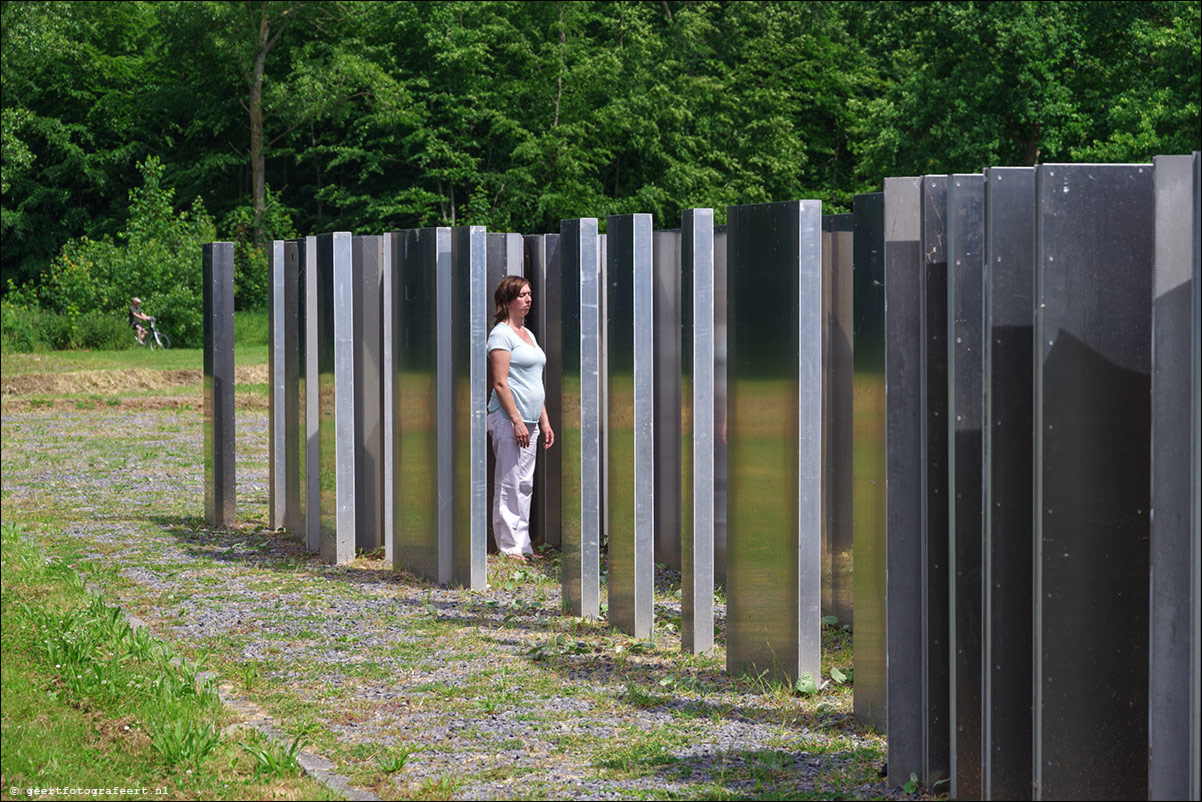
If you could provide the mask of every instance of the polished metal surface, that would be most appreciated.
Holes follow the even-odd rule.
[[[727,332],[728,328],[727,301],[727,226],[717,224],[714,228],[714,400],[715,422],[714,475],[714,567],[715,585],[725,586],[727,539],[727,440],[726,433],[727,411]]]
[[[395,360],[394,349],[396,317],[395,272],[395,251],[398,246],[399,234],[395,231],[381,236],[381,326],[380,349],[381,423],[382,438],[381,459],[382,502],[381,506],[384,559],[391,564],[395,562],[395,455],[393,445],[395,441]]]
[[[285,458],[287,500],[282,523],[289,533],[303,541],[305,537],[305,409],[303,373],[304,349],[304,320],[303,316],[304,278],[300,260],[301,245],[299,240],[294,239],[284,242],[285,286],[285,322],[286,336],[292,343],[285,351],[285,383],[289,389],[284,408],[287,438]]]
[[[480,591],[486,587],[487,528],[487,495],[486,372],[486,344],[491,303],[487,297],[487,232],[482,226],[452,228],[448,320],[439,322],[439,334],[450,338],[449,363],[439,367],[450,375],[449,393],[439,399],[440,429],[444,418],[450,422],[451,436],[439,450],[439,458],[450,463],[450,485],[440,489],[440,527],[444,520],[447,528],[441,535],[450,543],[451,563],[451,584]]]
[[[606,358],[607,422],[606,501],[609,525],[608,576],[610,621],[616,628],[638,638],[650,638],[653,629],[655,465],[654,284],[652,215],[634,214],[607,218],[606,305]]]
[[[947,176],[924,176],[921,185],[922,198],[920,250],[922,260],[921,331],[921,358],[922,378],[920,382],[922,477],[922,608],[924,751],[922,779],[930,785],[950,775],[950,581],[948,571],[949,555],[947,341]]]
[[[522,235],[509,233],[487,233],[487,247],[484,310],[486,335],[492,329],[495,309],[494,294],[501,279],[510,275],[525,276],[525,258]],[[486,491],[487,496],[485,521],[489,552],[496,551],[491,514],[495,481],[495,459],[492,449],[488,447],[486,455],[487,470]],[[532,306],[531,312],[526,321],[526,326],[532,329],[541,347],[545,345],[542,341],[542,328],[536,325],[537,314]],[[530,530],[533,543],[537,526],[538,506],[537,501],[532,501]],[[485,404],[491,395],[491,368],[486,356],[485,367],[487,376],[485,394]],[[536,468],[536,484],[538,479]]]
[[[680,408],[681,500],[680,509],[682,609],[681,636],[682,650],[693,653],[705,653],[714,646],[714,448],[716,440],[714,370],[714,230],[712,209],[690,209],[682,211],[680,250],[681,258],[680,287]]]
[[[1152,165],[1049,164],[1037,167],[1035,445],[1036,530],[1034,726],[1036,798],[1141,799],[1147,792],[1150,463],[1150,377],[1154,198]]]
[[[335,561],[339,564],[347,564],[355,559],[358,536],[357,518],[359,497],[356,485],[356,464],[359,435],[356,429],[356,353],[358,344],[355,337],[355,277],[353,267],[352,238],[349,232],[334,232],[331,237],[333,319],[334,435],[336,518]]]
[[[815,200],[729,207],[728,214],[728,435],[727,668],[730,673],[781,678],[791,683],[806,675],[820,681],[822,482],[822,352],[821,203]]]
[[[232,526],[236,519],[235,492],[234,328],[234,244],[227,242],[206,243],[202,249],[204,421],[205,516],[209,526],[222,528]]]
[[[924,752],[924,663],[922,513],[923,509],[922,384],[924,380],[921,314],[924,264],[920,251],[921,207],[920,178],[885,178],[884,192],[885,372],[886,436],[886,599],[888,778],[892,786],[907,782],[912,773],[922,776]]]
[[[682,312],[682,285],[681,230],[655,231],[652,238],[654,299],[654,496],[654,562],[664,564],[673,570],[681,571],[682,526],[681,513],[682,484],[681,459],[682,364],[681,324]]]
[[[306,258],[308,264],[308,250],[312,244],[314,252],[315,298],[312,305],[315,310],[314,332],[317,402],[315,406],[316,434],[310,429],[310,444],[317,443],[310,457],[310,465],[319,487],[317,502],[318,514],[312,518],[314,525],[309,530],[309,548],[313,548],[314,533],[318,538],[317,550],[322,560],[334,563],[337,555],[337,452],[335,396],[334,285],[334,241],[332,233],[306,239]]]
[[[437,381],[437,276],[451,272],[451,229],[439,228],[397,231],[395,289],[397,324],[394,330],[394,387],[396,436],[393,444],[395,472],[394,478],[396,566],[435,582],[450,581],[449,563],[445,578],[440,572],[439,528],[439,399]]]
[[[887,730],[886,645],[886,527],[885,270],[884,193],[856,194],[853,206],[853,353],[854,369],[852,407],[852,490],[853,590],[854,713],[856,720],[883,733]]]
[[[302,340],[298,305],[300,290],[300,276],[297,241],[275,240],[272,245],[269,273],[269,345],[268,358],[269,390],[269,529],[285,528],[294,535],[303,536],[304,513],[301,486],[303,422],[300,417],[303,407],[301,402],[300,363]]]
[[[854,379],[853,371],[853,214],[823,215],[822,224],[822,288],[823,308],[822,327],[824,385],[822,446],[824,471],[822,527],[822,607],[824,616],[835,616],[843,625],[852,623],[853,584],[852,513],[853,472],[852,456]]]
[[[552,427],[558,435],[561,422],[561,317],[562,271],[559,260],[559,233],[524,236],[524,274],[531,283],[534,300],[530,323],[533,327],[547,358],[544,374],[545,406]],[[561,546],[561,497],[562,445],[548,449],[537,449],[535,483],[531,521],[532,539],[535,545]]]
[[[1032,606],[1032,483],[1033,319],[1034,168],[989,168],[985,175],[984,349],[983,482],[984,538],[982,548],[982,665],[982,796],[986,799],[1031,799],[1032,722],[1031,712]]]
[[[384,545],[383,485],[384,467],[382,360],[383,266],[387,237],[372,235],[352,237],[352,271],[355,283],[353,296],[354,378],[354,415],[355,449],[354,453],[356,550],[371,551]]]
[[[948,427],[948,487],[950,604],[949,608],[951,665],[952,673],[949,697],[951,796],[959,800],[981,797],[982,584],[981,577],[983,526],[982,498],[983,342],[984,175],[955,174],[948,177],[947,211]]]
[[[1197,799],[1199,672],[1191,663],[1191,651],[1198,649],[1197,632],[1190,624],[1196,621],[1199,595],[1191,595],[1191,575],[1196,569],[1201,523],[1198,517],[1197,430],[1199,418],[1198,351],[1199,240],[1198,155],[1157,157],[1155,161],[1155,246],[1152,367],[1152,508],[1156,512],[1151,521],[1151,616],[1149,672],[1148,799]],[[1194,434],[1184,437],[1183,423],[1187,421]]]

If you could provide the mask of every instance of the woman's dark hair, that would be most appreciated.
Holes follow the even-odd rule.
[[[524,277],[510,275],[503,278],[499,283],[494,293],[494,299],[496,306],[494,325],[504,322],[508,316],[508,304],[518,297],[524,287],[530,284]]]

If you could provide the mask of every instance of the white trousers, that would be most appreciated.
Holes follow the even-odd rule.
[[[493,532],[499,549],[502,553],[520,555],[533,553],[529,532],[529,524],[537,443],[539,432],[537,424],[526,424],[530,434],[528,447],[518,448],[512,423],[502,409],[488,414],[487,422],[495,460],[495,477],[492,512]]]

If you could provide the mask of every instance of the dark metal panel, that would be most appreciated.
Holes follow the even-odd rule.
[[[573,616],[595,618],[600,616],[600,578],[599,573],[601,460],[600,418],[602,413],[600,355],[600,252],[596,218],[562,220],[560,245],[562,271],[559,289],[561,320],[560,339],[552,346],[561,353],[562,368],[560,389],[562,413],[558,442],[561,452],[562,586],[565,607]]]
[[[655,507],[654,514],[654,562],[664,564],[674,570],[681,571],[681,502],[682,494],[681,449],[682,371],[681,328],[682,306],[681,285],[681,230],[655,231],[653,238],[654,326],[654,435],[655,439],[654,482]]]
[[[496,288],[504,277],[511,275],[526,276],[525,271],[522,234],[489,232],[487,236],[486,276],[484,305],[485,333],[490,332],[494,324],[495,305],[494,300]],[[491,553],[496,550],[495,537],[492,528],[492,511],[495,480],[495,457],[490,447],[486,452],[487,473],[486,490],[487,496],[485,521],[488,549]],[[527,317],[526,326],[532,327],[540,345],[545,345],[542,340],[542,328],[536,325],[538,318],[538,311],[532,306],[531,314]],[[485,364],[486,375],[485,404],[491,395],[491,367],[486,357]],[[538,526],[537,519],[538,515],[537,502],[533,502],[530,524],[532,541]],[[536,485],[539,481],[539,473],[536,462]]]
[[[213,527],[228,527],[235,523],[235,422],[234,387],[234,244],[227,241],[204,244],[202,251],[204,422],[205,508],[206,521]]]
[[[727,296],[727,227],[715,225],[714,230],[714,402],[715,428],[714,481],[714,566],[715,584],[724,586],[726,574],[727,530],[727,352],[728,311]]]
[[[983,567],[982,794],[985,799],[1030,799],[1032,762],[1031,674],[1032,644],[1032,481],[1033,324],[1034,168],[989,168],[985,174],[984,355],[983,508],[984,512]]]
[[[852,406],[852,485],[853,589],[854,714],[857,720],[884,733],[887,727],[886,643],[886,505],[885,304],[885,255],[884,192],[855,195],[853,210],[853,350],[854,372]]]
[[[1151,165],[1043,165],[1037,169],[1036,266],[1036,513],[1035,774],[1036,798],[1139,799],[1147,794],[1151,297],[1153,248],[1153,176]]]
[[[607,225],[605,374],[607,420],[606,503],[609,519],[609,607],[611,624],[636,638],[651,638],[653,622],[655,468],[654,463],[654,283],[651,214],[609,216]]]
[[[924,176],[922,180],[922,220],[920,247],[922,256],[921,339],[922,345],[921,416],[922,480],[922,606],[924,751],[922,779],[930,785],[950,775],[950,621],[948,454],[948,384],[947,303],[948,281],[946,241],[947,209],[947,176]]]
[[[395,375],[396,371],[394,343],[395,339],[396,311],[395,252],[398,240],[397,231],[381,235],[381,373],[382,461],[382,530],[384,557],[390,564],[396,561],[395,529],[395,461],[394,444],[396,437]]]
[[[374,235],[352,237],[352,272],[354,284],[354,402],[355,542],[356,551],[371,551],[383,545],[383,461],[382,314],[382,289],[383,267],[381,252],[383,237]]]
[[[822,443],[824,471],[822,527],[823,573],[823,615],[835,616],[841,623],[850,624],[852,620],[853,584],[852,517],[853,345],[853,214],[823,215],[822,249],[823,361],[824,378]]]
[[[712,209],[690,209],[682,211],[681,237],[680,348],[681,381],[680,386],[681,521],[682,650],[694,653],[708,652],[714,645],[714,448],[716,439],[714,369],[714,230]]]
[[[269,529],[284,528],[296,535],[302,535],[304,514],[301,492],[301,451],[303,434],[301,412],[300,352],[302,339],[298,326],[299,270],[297,241],[275,240],[272,244],[271,262],[269,272],[269,456]]]
[[[959,800],[981,797],[981,769],[982,597],[981,572],[983,528],[982,498],[983,340],[984,175],[956,174],[949,177],[947,203],[948,303],[948,486],[950,606],[949,611],[952,678],[949,699],[951,796]]]
[[[561,327],[560,318],[562,311],[562,269],[559,262],[559,233],[524,236],[525,276],[531,281],[534,298],[532,309],[536,334],[544,345],[547,361],[544,373],[546,397],[544,404],[552,426],[558,434],[562,419],[560,395],[561,381]],[[535,485],[531,526],[533,541],[536,545],[561,546],[561,498],[562,444],[551,449],[539,449],[536,458]]]
[[[333,234],[323,234],[315,238],[314,247],[316,252],[315,269],[316,278],[315,309],[315,350],[317,377],[317,431],[314,455],[319,492],[316,526],[319,541],[317,550],[322,560],[333,563],[336,559],[337,521],[337,472],[335,419],[334,330],[334,277]],[[314,531],[310,529],[310,549]]]
[[[923,542],[922,533],[923,490],[922,403],[924,374],[922,339],[922,302],[924,262],[920,252],[921,206],[921,178],[885,178],[884,191],[885,369],[886,438],[886,575],[887,717],[889,782],[894,785],[905,783],[912,773],[921,775],[924,770],[924,705]]]
[[[1191,664],[1191,653],[1198,649],[1197,616],[1199,595],[1191,580],[1197,569],[1202,523],[1198,516],[1199,476],[1197,472],[1199,411],[1198,364],[1202,361],[1198,341],[1199,251],[1198,156],[1158,156],[1155,160],[1155,251],[1152,360],[1152,452],[1151,597],[1148,798],[1153,799],[1198,799],[1199,666]],[[1192,437],[1183,436],[1184,421],[1189,421]]]
[[[817,200],[729,207],[728,214],[728,292],[729,316],[728,410],[729,530],[727,577],[727,666],[730,673],[758,675],[763,672],[793,682],[807,674],[816,681],[820,678],[822,460],[821,205]]]

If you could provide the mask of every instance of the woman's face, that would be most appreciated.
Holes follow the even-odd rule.
[[[521,320],[527,315],[530,309],[532,300],[532,292],[529,284],[524,284],[518,295],[508,303],[508,312],[510,320]]]

